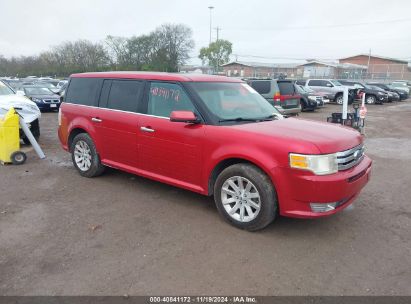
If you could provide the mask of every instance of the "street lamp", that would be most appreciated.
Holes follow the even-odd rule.
[[[211,44],[212,36],[212,11],[214,8],[213,6],[209,6],[208,8],[210,12],[210,25],[209,40],[209,44]]]

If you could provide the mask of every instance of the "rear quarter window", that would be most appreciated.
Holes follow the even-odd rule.
[[[284,82],[279,80],[278,85],[280,92],[281,95],[294,95],[295,93],[295,88],[293,83],[288,81]]]
[[[96,78],[72,78],[68,87],[65,97],[65,102],[69,103],[85,105],[90,106],[97,106],[97,96],[99,92],[101,84],[103,80]]]
[[[255,89],[259,94],[266,94],[270,93],[271,89],[271,81],[252,81],[248,83],[250,84],[249,85]]]

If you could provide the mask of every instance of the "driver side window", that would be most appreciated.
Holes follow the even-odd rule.
[[[148,103],[147,114],[163,117],[169,117],[172,111],[189,111],[196,112],[194,106],[191,101],[189,97],[180,85],[174,83],[158,82],[152,82],[150,85]]]

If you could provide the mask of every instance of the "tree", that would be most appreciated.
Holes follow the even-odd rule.
[[[199,57],[203,62],[203,63],[207,62],[209,66],[212,66],[216,72],[219,72],[219,67],[223,64],[227,63],[232,52],[232,43],[227,40],[221,39],[211,43],[208,47],[204,47],[200,49]]]

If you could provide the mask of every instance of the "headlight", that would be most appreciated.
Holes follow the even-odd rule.
[[[308,96],[308,99],[315,101],[316,101],[316,96]]]
[[[325,175],[334,173],[338,172],[337,158],[336,154],[314,155],[307,155],[290,153],[289,158],[290,167],[293,168],[311,171],[312,172],[317,175]]]
[[[380,92],[376,93],[379,95],[383,95],[385,93]]]
[[[42,100],[38,98],[33,97],[32,100],[34,102],[42,102]]]

